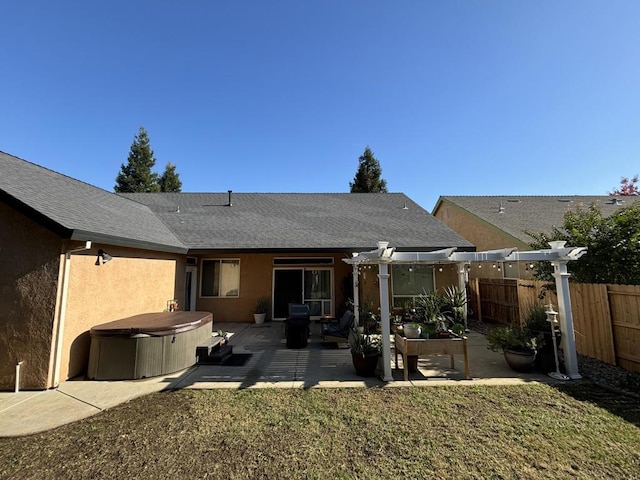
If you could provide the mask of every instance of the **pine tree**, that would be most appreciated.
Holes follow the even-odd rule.
[[[158,181],[158,175],[151,170],[156,161],[153,150],[151,149],[148,135],[144,127],[140,127],[138,134],[134,138],[134,140],[131,146],[127,164],[122,164],[121,169],[116,178],[115,192],[121,193],[159,192],[160,188]]]
[[[165,170],[159,179],[159,186],[161,192],[181,192],[182,183],[179,177],[179,174],[175,172],[176,166],[169,161],[166,166]]]
[[[351,193],[387,193],[387,187],[386,180],[381,178],[382,170],[379,161],[374,157],[373,153],[367,145],[362,155],[359,158],[359,165],[355,176],[353,182],[350,182]]]

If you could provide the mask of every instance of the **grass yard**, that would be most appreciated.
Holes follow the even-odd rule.
[[[0,439],[0,478],[155,478],[359,478],[640,478],[640,404],[635,398],[616,395],[587,382],[574,382],[556,388],[544,385],[357,389],[175,391],[146,396],[82,421],[46,433],[25,437]]]

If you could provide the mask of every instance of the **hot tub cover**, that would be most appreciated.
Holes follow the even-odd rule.
[[[109,322],[92,327],[90,332],[92,336],[126,336],[130,337],[138,335],[161,336],[172,335],[194,329],[213,321],[213,315],[209,312],[197,311],[166,312],[141,314]]]

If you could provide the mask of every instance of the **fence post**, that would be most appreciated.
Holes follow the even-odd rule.
[[[480,324],[481,323],[483,322],[481,305],[482,302],[480,288],[480,279],[478,278],[474,278],[473,281],[473,285],[475,290],[475,294],[477,311],[477,320]]]

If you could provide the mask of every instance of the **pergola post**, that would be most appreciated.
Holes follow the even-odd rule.
[[[461,292],[463,292],[465,300],[467,300],[466,280],[466,276],[465,263],[461,262],[457,263],[458,271],[458,287]],[[468,312],[467,307],[465,304],[464,315],[464,326],[466,332],[468,329]]]
[[[353,288],[354,319],[355,325],[360,326],[359,315],[359,273],[358,275],[359,268],[357,263],[352,264]],[[355,257],[359,254],[353,252],[352,256]]]
[[[567,270],[567,261],[553,261],[554,272],[553,275],[555,279],[558,302],[559,316],[560,325],[562,333],[562,345],[566,371],[568,376],[572,379],[579,379],[583,377],[579,374],[575,341],[575,337],[570,296],[569,283],[569,274]]]
[[[390,310],[389,305],[389,276],[387,263],[380,262],[378,266],[379,268],[379,275],[378,273],[379,283],[380,305],[382,340],[382,360],[384,368],[382,381],[392,381],[393,379],[391,372],[390,339],[390,321],[389,314]]]

